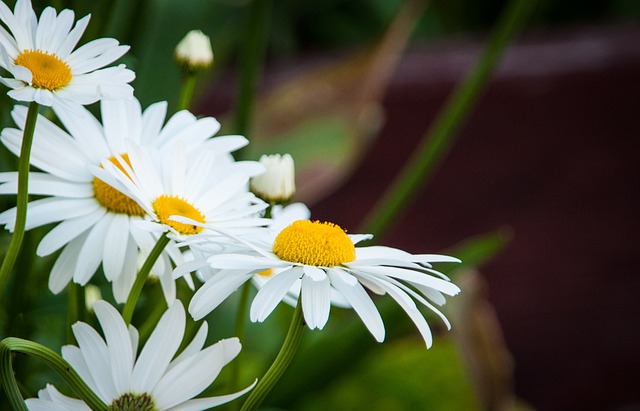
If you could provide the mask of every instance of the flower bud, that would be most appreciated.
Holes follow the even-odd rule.
[[[102,300],[102,295],[99,287],[95,285],[91,284],[87,284],[84,288],[85,298],[85,305],[88,312],[93,312],[93,304],[97,301]]]
[[[294,162],[292,158],[289,154],[280,155],[279,153],[272,155],[262,155],[259,161],[265,166],[266,171],[262,174],[252,178],[251,183],[251,191],[262,199],[272,204],[279,203],[283,203],[289,201],[295,193],[295,177]]]
[[[209,37],[199,30],[192,30],[180,41],[176,47],[174,56],[176,61],[180,67],[188,72],[192,73],[209,68],[212,64],[214,58]]]

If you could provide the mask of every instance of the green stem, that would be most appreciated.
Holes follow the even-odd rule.
[[[242,49],[241,62],[241,74],[235,111],[235,132],[241,135],[246,135],[250,129],[250,123],[258,74],[260,70],[264,53],[266,48],[268,28],[271,8],[271,0],[253,0],[251,4],[249,19]]]
[[[78,321],[84,321],[85,301],[85,289],[72,281],[68,286],[68,300],[67,323],[67,328],[68,332],[67,339],[67,344],[75,344],[76,342],[72,332],[71,331],[71,326]]]
[[[457,132],[488,82],[508,42],[523,25],[536,4],[535,0],[514,0],[509,3],[492,32],[484,51],[474,68],[452,94],[402,170],[380,200],[361,224],[361,231],[380,236],[386,231],[395,218],[405,207],[429,178],[436,166],[440,163],[451,147]]]
[[[75,394],[87,404],[92,410],[103,411],[110,411],[107,406],[86,384],[70,365],[66,361],[53,351],[48,348],[34,342],[17,338],[10,337],[5,339],[0,342],[0,378],[6,394],[14,410],[18,411],[28,411],[14,375],[12,365],[12,352],[18,352],[33,356],[43,361],[68,383]]]
[[[242,341],[244,341],[246,330],[246,321],[249,297],[251,286],[250,282],[246,282],[243,286],[241,290],[240,298],[238,302],[235,321],[235,331],[234,335]],[[239,381],[241,357],[239,356],[231,363],[231,375],[230,379],[232,392],[238,391],[240,390]],[[235,401],[230,404],[232,410],[237,410],[239,406],[239,402]]]
[[[248,411],[257,409],[278,381],[291,362],[300,344],[302,333],[306,325],[303,318],[301,297],[299,298],[291,321],[289,329],[279,353],[271,366],[266,373],[253,390],[243,405],[240,411]]]
[[[167,235],[167,232],[164,232],[148,256],[138,274],[127,299],[123,311],[123,318],[126,324],[129,325],[131,321],[136,304],[146,281],[151,270],[156,261],[170,240]]]
[[[39,104],[35,102],[31,102],[28,111],[23,136],[18,167],[18,185],[15,226],[12,238],[5,257],[0,268],[0,301],[3,294],[21,247],[24,236],[27,212],[28,194],[28,185],[30,161],[30,155],[39,108]]]
[[[196,74],[189,73],[184,76],[180,93],[178,110],[189,109],[191,103],[195,88],[196,82]]]

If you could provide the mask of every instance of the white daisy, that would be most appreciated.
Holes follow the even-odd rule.
[[[333,224],[307,220],[298,220],[283,229],[268,241],[263,241],[258,237],[250,243],[240,238],[235,238],[251,248],[252,252],[212,255],[207,260],[209,266],[219,271],[196,292],[189,306],[189,312],[196,320],[202,318],[214,309],[242,284],[252,278],[256,273],[273,270],[256,295],[252,303],[250,313],[251,320],[260,322],[266,319],[281,300],[291,297],[292,289],[296,283],[300,284],[302,307],[306,324],[312,329],[322,329],[328,320],[333,293],[338,295],[355,310],[377,341],[383,341],[385,333],[381,317],[365,288],[377,294],[389,294],[410,317],[417,327],[428,347],[433,343],[430,328],[415,302],[419,302],[439,315],[450,329],[450,324],[446,318],[433,304],[441,305],[446,302],[443,294],[454,296],[461,290],[446,277],[431,267],[432,262],[459,262],[457,258],[441,255],[420,254],[416,255],[397,249],[383,246],[355,247],[358,242],[372,237],[368,235],[347,235],[344,230]],[[180,265],[174,272],[174,277],[186,274]]]
[[[204,146],[218,151],[220,162],[232,162],[229,152],[248,144],[242,136],[227,136],[210,139],[221,127],[213,117],[198,119],[187,111],[178,112],[163,126],[167,106],[165,102],[157,103],[142,112],[137,99],[125,100],[105,101],[101,102],[102,124],[88,111],[81,106],[73,112],[53,108],[69,132],[64,131],[41,115],[37,122],[30,164],[44,171],[30,173],[29,194],[49,196],[29,203],[26,229],[54,222],[62,222],[44,237],[38,247],[37,255],[45,256],[63,248],[49,276],[49,288],[55,293],[59,292],[72,280],[85,286],[101,264],[107,279],[113,282],[114,295],[118,302],[124,302],[135,280],[137,268],[153,248],[158,236],[139,227],[134,222],[143,220],[145,213],[135,202],[95,177],[88,169],[89,165],[98,166],[104,161],[115,161],[117,155],[126,156],[126,140],[132,140],[144,146],[164,150],[176,141],[195,151]],[[175,297],[175,284],[170,275],[172,268],[171,259],[178,263],[183,259],[176,247],[168,246],[153,268],[153,273],[159,277],[167,300],[170,304]],[[17,105],[11,114],[21,129],[3,129],[1,140],[14,154],[19,155],[27,109]],[[0,194],[15,194],[17,189],[17,172],[0,173]],[[0,214],[0,224],[6,224],[8,229],[14,229],[15,208]]]
[[[184,144],[178,143],[162,153],[132,144],[127,151],[129,155],[125,162],[121,160],[118,166],[112,162],[103,161],[102,168],[92,168],[95,175],[133,199],[151,218],[146,227],[150,232],[170,232],[170,237],[182,242],[192,235],[203,231],[223,229],[238,232],[265,224],[268,220],[257,216],[267,205],[247,189],[250,177],[265,171],[259,163],[253,161],[237,162],[228,161],[228,153],[206,146],[196,152],[189,153]]]
[[[113,410],[199,411],[224,404],[237,398],[249,391],[255,383],[243,390],[232,394],[215,397],[192,399],[214,382],[223,367],[236,357],[242,348],[238,338],[226,339],[203,349],[209,326],[204,322],[191,342],[179,355],[174,358],[184,336],[186,319],[183,305],[178,301],[168,309],[160,320],[138,356],[138,331],[134,326],[127,326],[117,310],[103,300],[94,303],[94,310],[103,332],[104,338],[90,326],[82,322],[76,323],[71,327],[79,346],[69,345],[62,347],[62,356],[73,368],[98,397]],[[38,398],[26,399],[27,408],[32,411],[48,410],[87,411],[91,410],[83,401],[65,396],[50,385],[39,391]]]
[[[133,95],[133,88],[128,84],[135,78],[134,73],[123,65],[105,68],[126,53],[130,47],[121,45],[115,39],[105,38],[94,40],[73,51],[89,23],[89,16],[80,19],[73,28],[74,12],[65,8],[58,16],[53,7],[46,7],[38,20],[29,0],[17,0],[13,14],[4,2],[0,2],[0,19],[8,31],[0,25],[0,66],[9,72],[12,77],[0,77],[0,82],[12,89],[8,95],[18,101],[33,101],[46,106],[77,104],[90,104],[102,99],[112,99],[129,98]]]

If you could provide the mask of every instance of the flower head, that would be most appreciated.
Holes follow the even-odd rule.
[[[263,171],[262,165],[255,162],[235,162],[229,155],[228,148],[215,147],[213,142],[208,146],[203,145],[197,152],[191,152],[182,144],[176,144],[163,153],[152,150],[144,150],[139,146],[131,145],[128,150],[129,158],[118,157],[118,164],[108,161],[103,161],[101,169],[94,166],[93,170],[97,177],[133,199],[152,218],[146,228],[150,231],[161,232],[170,231],[172,238],[181,241],[206,229],[244,230],[248,227],[264,225],[267,220],[258,217],[258,213],[268,206],[247,190],[248,178]]]
[[[178,65],[189,72],[194,72],[207,69],[212,65],[214,58],[209,37],[199,30],[192,30],[177,44],[175,51],[175,59]]]
[[[293,158],[288,154],[282,155],[278,154],[272,155],[262,155],[259,161],[265,166],[266,171],[262,174],[255,176],[251,181],[251,189],[257,196],[270,203],[283,203],[289,201],[293,196],[295,192],[295,170]]]
[[[236,357],[242,348],[237,338],[230,338],[203,349],[209,326],[204,322],[191,342],[179,355],[174,358],[184,336],[186,319],[183,305],[178,301],[165,312],[139,354],[138,349],[139,336],[135,327],[127,326],[117,310],[103,300],[94,303],[94,311],[102,328],[104,338],[90,326],[80,321],[71,327],[79,346],[69,345],[62,347],[62,356],[75,370],[87,385],[114,411],[134,410],[157,411],[180,409],[185,410],[201,410],[227,403],[249,391],[253,385],[237,393],[216,397],[193,399],[214,381],[223,367]],[[62,395],[50,384],[35,397],[26,401],[28,408],[32,410],[57,409],[89,411],[89,407],[82,401]]]
[[[117,40],[106,38],[94,40],[73,51],[89,22],[89,16],[80,19],[72,29],[74,14],[72,10],[65,9],[58,15],[53,7],[46,7],[38,20],[32,7],[30,0],[17,0],[13,13],[4,3],[0,1],[0,20],[8,30],[0,29],[0,67],[9,72],[10,77],[0,77],[0,81],[10,88],[9,96],[18,101],[33,101],[46,106],[77,104],[90,104],[102,99],[130,98],[134,91],[128,83],[134,79],[134,73],[123,65],[103,68],[121,57],[130,48],[119,44]]]
[[[389,294],[414,321],[428,348],[432,343],[431,331],[415,301],[435,311],[450,328],[448,320],[434,305],[445,304],[444,294],[454,296],[461,290],[445,276],[432,268],[431,262],[460,262],[456,258],[442,255],[412,254],[393,248],[380,246],[356,247],[360,240],[372,238],[368,235],[349,235],[337,225],[320,221],[300,220],[270,235],[257,236],[250,242],[237,238],[249,248],[244,252],[215,254],[208,257],[207,264],[216,271],[195,294],[189,306],[189,312],[196,319],[200,319],[214,309],[241,284],[252,278],[261,286],[251,305],[250,316],[252,321],[264,321],[281,301],[291,301],[291,295],[298,290],[306,324],[312,329],[322,329],[328,320],[331,305],[347,306],[354,309],[376,340],[383,341],[385,332],[381,317],[365,288],[376,294]],[[179,265],[174,272],[174,277],[186,273]]]

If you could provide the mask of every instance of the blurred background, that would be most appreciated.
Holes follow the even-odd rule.
[[[441,267],[464,290],[444,307],[454,326],[450,333],[432,317],[437,333],[433,348],[427,351],[411,323],[380,297],[377,302],[388,330],[387,342],[378,345],[351,312],[335,309],[324,332],[309,332],[296,363],[267,401],[271,409],[314,410],[475,410],[640,411],[640,307],[638,303],[640,234],[640,161],[640,2],[631,0],[587,1],[541,1],[504,53],[501,61],[456,135],[452,145],[411,203],[375,242],[417,253],[455,253],[469,264]],[[297,164],[298,201],[307,202],[315,219],[332,221],[355,233],[437,117],[449,96],[476,62],[507,1],[441,0],[425,1],[365,0],[309,2],[256,0],[266,12],[251,120],[241,128],[252,143],[240,156],[257,160],[260,154],[291,152]],[[220,118],[225,134],[238,132],[237,97],[246,33],[251,31],[252,1],[142,0],[134,1],[53,1],[56,8],[72,7],[78,16],[93,13],[86,38],[110,35],[133,48],[122,60],[136,71],[135,91],[144,106],[165,99],[176,110],[181,73],[173,61],[173,48],[190,29],[200,29],[211,37],[216,66],[199,77],[192,112]],[[2,324],[24,336],[57,348],[65,324],[28,320],[34,313],[42,319],[66,311],[66,299],[20,287],[13,298],[24,300],[31,312],[3,312]],[[250,327],[243,355],[250,366],[242,375],[250,382],[270,363],[261,354],[275,355],[291,315],[289,307],[281,307],[267,322]],[[230,336],[232,329],[223,319],[234,314],[234,300],[210,317],[214,339]],[[11,124],[8,114],[12,103],[2,98],[3,127]],[[2,170],[15,170],[10,154],[2,153]],[[41,366],[26,363],[22,372],[35,375]],[[39,259],[46,283],[48,259]],[[33,377],[29,384],[42,387],[43,378]],[[40,234],[36,229],[30,237],[35,244]],[[3,198],[3,209],[11,204],[12,198]]]

